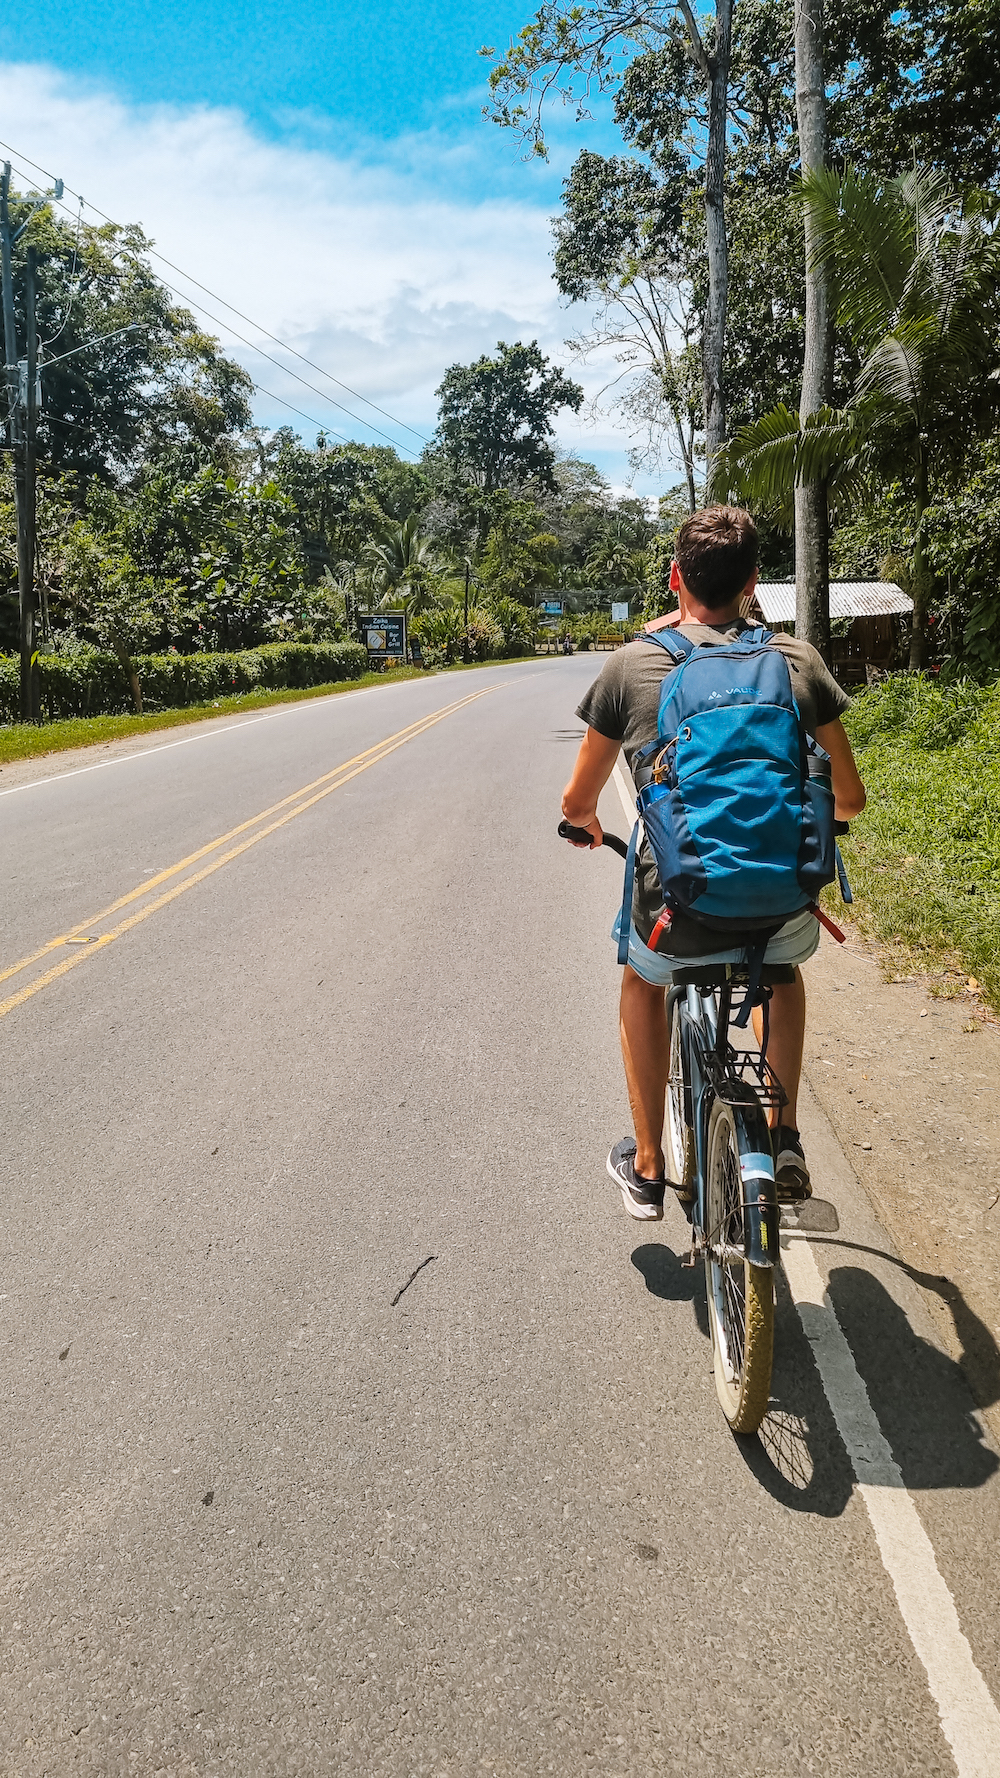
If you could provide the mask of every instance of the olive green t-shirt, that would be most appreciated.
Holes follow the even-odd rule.
[[[664,678],[677,665],[661,646],[639,637],[608,656],[599,675],[577,709],[578,717],[604,737],[621,742],[630,771],[636,751],[657,736],[660,692]],[[780,633],[770,643],[787,659],[792,690],[806,731],[815,737],[816,729],[840,717],[851,701],[836,681],[813,646]],[[642,937],[647,937],[662,899],[655,868],[648,846],[644,844],[638,859],[635,922]],[[740,619],[724,625],[711,626],[689,623],[679,626],[685,637],[697,645],[721,645],[749,632],[754,627]]]

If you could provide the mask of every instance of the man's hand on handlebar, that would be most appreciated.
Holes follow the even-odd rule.
[[[599,848],[603,842],[603,830],[595,814],[590,820],[571,823],[565,819],[560,824],[558,833],[577,849],[590,849]],[[584,841],[583,834],[590,835],[589,840]]]

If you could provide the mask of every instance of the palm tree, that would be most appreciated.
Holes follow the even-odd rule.
[[[368,547],[366,554],[373,571],[373,578],[381,587],[383,603],[395,596],[401,586],[408,584],[413,587],[425,581],[435,565],[435,547],[432,540],[421,536],[418,531],[419,517],[412,511],[401,526],[388,527]]]
[[[826,478],[833,505],[856,503],[883,482],[901,480],[912,498],[914,522],[911,568],[914,605],[910,666],[918,669],[925,661],[927,612],[932,585],[927,563],[925,517],[934,486],[961,471],[970,439],[989,430],[1000,400],[1000,238],[992,230],[991,200],[979,192],[964,200],[950,189],[941,173],[918,168],[886,183],[850,167],[843,173],[817,172],[803,183],[813,223],[815,260],[830,271],[838,324],[848,331],[862,360],[850,402],[842,410],[820,409],[803,424],[783,405],[740,431],[725,453],[730,489],[787,517],[794,489],[800,484]]]

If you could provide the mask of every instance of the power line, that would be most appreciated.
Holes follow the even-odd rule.
[[[256,343],[240,333],[229,322],[215,314],[206,307],[188,296],[183,290],[178,290],[176,286],[167,283],[167,287],[171,289],[175,295],[179,296],[182,301],[190,303],[192,307],[212,321],[242,343],[271,363],[285,374],[290,376],[319,397],[320,399],[329,403],[369,430],[385,440],[393,448],[413,458],[416,454],[411,448],[398,444],[396,440],[386,434],[372,423],[354,414],[342,404],[338,402],[316,386],[300,376],[297,372],[286,366],[261,349]],[[291,411],[309,420],[311,424],[317,425],[321,431],[331,432],[345,443],[353,442],[332,428],[314,420],[309,416],[304,414],[292,404],[282,398],[270,393],[252,379],[252,385],[255,390],[271,399],[276,400]],[[59,206],[68,214],[72,214],[71,207],[51,196],[48,201]],[[124,252],[126,256],[132,258],[134,263],[142,264],[134,255],[129,254],[127,248]],[[87,204],[92,209],[99,215],[105,214],[95,206]],[[28,164],[44,172],[43,168],[37,168],[37,164],[29,160]],[[223,306],[230,307],[224,299],[220,298],[218,300],[223,303]],[[181,272],[182,276],[187,278],[188,274]],[[198,288],[207,288],[199,284]],[[75,192],[71,195],[79,197]],[[193,278],[189,281],[197,283]],[[29,157],[22,157],[26,161]],[[163,259],[160,255],[154,256]],[[164,260],[163,263],[171,263]],[[250,325],[256,325],[252,321]],[[269,334],[268,337],[276,337]],[[86,203],[87,199],[82,201]],[[112,226],[121,226],[116,224]],[[320,374],[328,374],[324,372]],[[234,310],[233,312],[240,313]]]
[[[424,444],[432,442],[423,434],[376,404],[304,355],[237,308],[183,269],[152,248],[149,248],[150,256],[158,260],[226,308],[253,327],[262,335],[277,344],[284,350],[294,356],[324,377],[349,393],[355,398],[390,420],[395,425],[411,433]],[[304,379],[298,378],[306,387],[313,388],[314,392],[349,414],[361,424],[369,426],[370,430],[377,432],[382,437],[387,436],[368,422],[355,415],[321,391],[315,390],[313,385],[306,383]],[[68,192],[106,221],[117,227],[121,226],[98,206],[83,198],[73,188],[65,187]],[[11,153],[16,154],[29,166],[43,173],[47,179],[55,178],[47,170],[12,146],[0,140],[0,147],[8,148]],[[236,338],[256,349],[252,341],[247,341],[230,326],[230,330]],[[211,318],[217,320],[219,325],[228,326],[228,324],[211,315],[209,311],[202,309],[203,313],[209,314]],[[287,371],[287,367],[279,365],[288,374],[296,375],[296,373]],[[69,205],[61,205],[67,212],[71,213]],[[174,292],[184,297],[184,292]],[[193,301],[185,296],[184,300]],[[269,362],[277,362],[270,358]],[[195,302],[194,307],[200,307]]]
[[[277,402],[325,434],[331,435],[347,445],[355,442],[296,407],[277,395],[254,382],[252,386],[255,391],[270,400]],[[44,422],[73,427],[85,431],[90,429],[79,422],[71,421],[47,411]],[[149,402],[136,393],[133,397],[155,418],[161,418]],[[41,367],[44,372],[46,366],[44,361]]]

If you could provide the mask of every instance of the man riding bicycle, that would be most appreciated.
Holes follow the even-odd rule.
[[[639,854],[620,1010],[621,1043],[635,1135],[614,1145],[607,1169],[620,1188],[627,1212],[638,1221],[661,1219],[666,1184],[662,1139],[669,1056],[665,993],[678,966],[741,960],[744,950],[720,948],[720,936],[688,915],[675,915],[669,928],[669,951],[653,935],[663,896],[652,855],[645,842]],[[561,803],[567,823],[590,832],[592,846],[601,845],[602,829],[597,816],[598,796],[610,778],[620,747],[631,770],[636,752],[656,737],[662,680],[676,665],[658,648],[639,637],[610,656],[577,712],[588,727]],[[740,618],[740,601],[753,593],[757,579],[757,533],[749,513],[720,505],[692,514],[679,529],[669,585],[679,598],[679,632],[697,647],[730,643],[752,628]],[[787,1105],[770,1113],[778,1198],[793,1199],[810,1196],[809,1174],[797,1126],[796,1106],[805,1032],[805,996],[800,967],[818,947],[819,925],[809,908],[791,916],[766,946],[764,964],[793,966],[794,980],[772,987],[768,1061],[786,1091]],[[804,729],[830,757],[836,819],[847,821],[862,811],[867,798],[840,718],[849,701],[813,647],[783,634],[768,643],[784,656]]]

